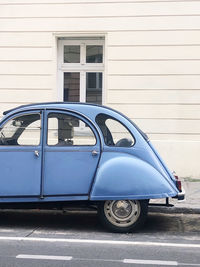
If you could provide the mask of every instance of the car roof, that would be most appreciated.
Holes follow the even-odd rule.
[[[49,108],[70,108],[74,106],[78,107],[79,106],[86,106],[99,108],[111,110],[116,112],[116,111],[108,107],[102,105],[86,103],[78,102],[43,102],[39,103],[33,103],[25,105],[22,105],[9,110],[3,112],[3,115],[6,115],[10,113],[21,109],[36,108],[40,109]]]
[[[95,121],[96,115],[100,113],[105,113],[116,118],[117,119],[121,120],[121,119],[129,121],[140,133],[146,140],[148,139],[147,135],[131,120],[126,116],[120,112],[117,111],[109,107],[101,105],[95,104],[86,103],[78,102],[44,102],[40,103],[35,103],[26,105],[22,105],[12,109],[3,112],[3,115],[9,115],[14,113],[18,111],[25,111],[28,109],[65,109],[81,113],[85,115],[89,118]]]

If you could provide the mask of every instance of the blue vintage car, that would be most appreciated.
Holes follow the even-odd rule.
[[[77,206],[97,207],[101,222],[113,231],[126,232],[137,228],[143,224],[147,214],[149,200],[154,199],[174,197],[181,199],[185,198],[181,188],[181,182],[168,169],[145,134],[131,121],[120,113],[112,109],[97,105],[78,103],[61,103],[42,103],[23,106],[4,112],[4,116],[0,123],[0,160],[1,164],[0,181],[0,207],[15,207],[64,208],[79,205]]]

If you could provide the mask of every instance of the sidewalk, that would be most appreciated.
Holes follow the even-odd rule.
[[[181,201],[176,200],[178,199],[174,199],[170,198],[169,203],[174,205],[174,207],[150,207],[149,210],[150,212],[154,212],[154,211],[158,212],[173,213],[193,213],[200,214],[200,179],[192,179],[188,178],[186,179],[182,179],[182,185],[185,191],[185,200]],[[161,200],[161,201],[155,200],[157,201],[151,201],[151,203],[164,203],[166,202]]]

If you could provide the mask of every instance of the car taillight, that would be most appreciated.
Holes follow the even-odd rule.
[[[174,175],[174,176],[176,180],[176,185],[177,189],[181,192],[182,190],[182,186],[181,181],[180,181],[178,176],[176,175]]]

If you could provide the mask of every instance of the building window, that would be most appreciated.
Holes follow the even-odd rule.
[[[94,38],[90,39],[80,38],[64,38],[58,40],[58,60],[59,82],[59,88],[61,88],[59,92],[59,100],[67,102],[85,102],[89,103],[102,104],[103,85],[104,73],[104,38]]]

